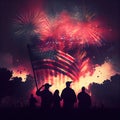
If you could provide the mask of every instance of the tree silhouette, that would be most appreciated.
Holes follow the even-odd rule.
[[[4,98],[7,98],[5,97],[9,96],[9,99],[14,99],[12,100],[16,101],[15,105],[18,101],[19,103],[22,102],[27,103],[32,90],[33,90],[34,86],[34,81],[32,76],[31,75],[27,75],[26,77],[26,81],[24,82],[23,82],[21,77],[12,77],[13,72],[9,70],[6,68],[0,68],[0,103],[2,99],[3,102]]]
[[[120,74],[116,74],[116,75],[111,76],[110,80],[106,80],[101,84],[96,83],[92,83],[89,88],[90,88],[92,94],[92,98],[93,96],[95,100],[102,105],[104,105],[106,107],[112,107],[117,108],[115,107],[120,107],[120,101],[119,103],[120,99]]]
[[[26,81],[24,82],[23,82],[21,77],[13,77],[11,81],[9,81],[9,95],[13,97],[15,100],[16,98],[16,101],[20,102],[18,103],[22,102],[26,104],[28,101],[28,99],[30,95],[32,90],[33,90],[34,86],[34,81],[31,75],[27,75]]]
[[[1,98],[7,95],[8,93],[9,81],[12,76],[12,73],[14,73],[6,68],[0,68],[0,101],[1,99]]]

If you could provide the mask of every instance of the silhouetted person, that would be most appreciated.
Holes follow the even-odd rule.
[[[35,108],[36,106],[37,101],[35,97],[34,98],[33,94],[31,94],[29,101],[30,108]]]
[[[80,93],[79,92],[77,97],[78,99],[78,108],[81,110],[89,110],[91,106],[91,99],[89,95],[85,92],[85,87],[82,87],[82,91]]]
[[[54,94],[53,95],[53,109],[58,110],[60,109],[60,105],[61,97],[59,95],[59,90],[55,90]]]
[[[47,83],[46,84],[41,86],[36,92],[37,95],[40,96],[42,101],[41,102],[41,108],[45,110],[49,110],[51,108],[53,97],[52,92],[49,91],[49,87],[53,86]],[[41,90],[44,86],[44,90],[41,91]]]
[[[69,85],[73,82],[70,81],[67,81],[66,84],[66,88],[64,88],[61,94],[61,98],[63,99],[63,108],[67,109],[68,110],[72,109],[73,107],[74,109],[74,104],[76,101],[76,95],[73,89],[69,87],[71,86]]]

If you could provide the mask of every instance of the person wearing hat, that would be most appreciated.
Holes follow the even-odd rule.
[[[64,88],[61,94],[61,98],[63,99],[63,108],[67,109],[68,110],[73,109],[74,108],[74,104],[76,101],[76,95],[73,89],[69,87],[71,86],[69,85],[73,82],[72,81],[67,81],[66,84],[66,88]]]
[[[52,93],[49,89],[52,85],[51,85],[48,83],[47,83],[43,85],[36,91],[36,95],[41,97],[41,108],[45,110],[49,110],[51,108],[53,96]],[[40,89],[45,88],[42,90]]]

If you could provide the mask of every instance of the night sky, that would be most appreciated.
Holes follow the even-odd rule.
[[[14,21],[19,15],[23,15],[26,11],[29,7],[29,9],[33,9],[37,7],[44,11],[50,16],[54,16],[58,15],[64,10],[71,14],[75,12],[80,12],[77,8],[83,4],[89,6],[90,10],[90,11],[94,11],[96,14],[97,19],[103,23],[103,27],[105,26],[109,31],[107,37],[103,37],[102,40],[102,44],[101,46],[93,45],[89,45],[84,47],[84,49],[87,53],[87,57],[89,57],[94,65],[102,66],[105,62],[105,61],[110,62],[111,65],[114,72],[111,76],[116,74],[120,74],[120,51],[119,53],[120,47],[120,37],[119,33],[120,27],[119,21],[120,23],[120,7],[119,0],[99,0],[101,1],[93,0],[0,0],[0,67],[5,67],[13,70],[18,69],[18,66],[22,66],[21,70],[26,69],[27,73],[31,73],[31,69],[28,52],[26,47],[29,42],[30,44],[30,41],[23,39],[19,36],[16,37],[14,33]],[[99,93],[104,93],[104,86],[109,86],[110,84],[109,90],[111,90],[111,95],[113,95],[112,91],[113,93],[115,90],[117,95],[114,97],[119,100],[118,93],[119,95],[118,90],[120,90],[120,86],[116,87],[118,81],[115,82],[114,79],[109,83],[103,83],[103,86],[96,83],[91,86],[91,90],[96,96],[96,91]],[[101,99],[102,97],[98,95],[97,94],[97,98]],[[70,50],[71,54],[75,51]],[[84,18],[78,18],[80,19],[84,21]],[[114,86],[113,88],[112,84],[113,82]],[[76,49],[78,48],[74,48],[74,50]],[[106,102],[105,100],[105,104],[107,104]],[[101,92],[100,90],[101,87]]]
[[[0,57],[1,55],[3,59],[1,59],[1,65],[6,65],[6,63],[9,67],[9,62],[15,64],[16,59],[21,59],[21,58],[26,56],[25,41],[15,40],[16,39],[13,34],[14,34],[14,31],[12,29],[13,21],[16,17],[18,15],[22,13],[29,5],[30,7],[33,2],[32,0],[28,2],[27,0],[26,1],[16,0],[18,1],[11,0],[13,1],[1,0],[0,5],[0,13],[1,17],[0,22],[0,39],[1,37],[0,43],[1,41],[0,48]],[[102,43],[105,44],[104,47],[101,47],[97,48],[101,52],[103,57],[99,56],[97,56],[97,63],[103,63],[104,60],[106,56],[111,57],[114,63],[114,59],[116,63],[117,64],[119,60],[119,34],[119,27],[120,29],[119,20],[119,4],[118,0],[114,0],[100,1],[100,2],[93,0],[85,0],[84,3],[88,4],[97,14],[99,18],[104,20],[106,25],[112,29],[113,35],[112,37],[110,36],[112,40],[110,41],[111,42],[105,41],[109,43]],[[82,4],[83,2],[84,1],[78,0],[70,0],[68,3],[68,0],[63,1],[55,0],[48,1],[46,0],[44,2],[39,0],[35,0],[38,1],[35,3],[39,3],[41,8],[46,10],[48,13],[53,15],[58,14],[64,9],[70,12],[73,11],[74,6],[78,6]],[[94,47],[95,48],[87,48],[89,52],[89,55],[93,54],[94,49],[97,49]],[[98,55],[98,53],[94,52],[94,55]],[[7,60],[8,57],[11,60]],[[6,62],[3,60],[6,59]],[[92,52],[90,51],[93,50]],[[107,52],[102,52],[105,51]]]

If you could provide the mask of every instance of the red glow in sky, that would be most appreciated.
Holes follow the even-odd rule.
[[[54,17],[50,17],[46,14],[40,13],[40,15],[37,19],[36,17],[36,21],[34,21],[37,26],[38,29],[35,30],[36,33],[40,34],[40,39],[44,41],[49,37],[56,40],[56,42],[61,42],[67,41],[71,42],[75,43],[74,42],[80,45],[88,44],[89,45],[93,44],[94,45],[101,45],[101,41],[103,38],[104,40],[106,36],[104,35],[109,35],[107,34],[111,32],[110,31],[109,29],[102,26],[102,22],[96,19],[94,20],[84,21],[80,21],[76,19],[71,16],[70,16],[68,12],[63,12],[58,15],[59,16]]]
[[[25,30],[29,31],[27,35],[27,36],[31,36],[31,34],[38,35],[41,42],[43,43],[39,46],[44,50],[48,50],[55,49],[60,50],[67,53],[67,52],[72,50],[74,48],[78,49],[78,52],[74,52],[73,57],[77,60],[80,71],[78,78],[78,80],[74,81],[72,86],[75,90],[77,94],[82,86],[88,87],[89,84],[95,81],[99,83],[103,82],[101,79],[105,80],[105,79],[109,78],[110,72],[111,71],[106,71],[109,73],[105,73],[104,77],[101,77],[104,75],[100,75],[99,79],[100,80],[96,81],[98,78],[95,77],[99,75],[97,75],[96,72],[95,65],[92,64],[90,58],[83,59],[87,56],[86,50],[85,52],[84,47],[87,43],[88,46],[92,45],[95,46],[102,46],[103,40],[110,40],[107,38],[111,38],[108,36],[111,36],[112,28],[108,27],[106,27],[102,20],[98,18],[92,18],[94,17],[94,13],[90,15],[89,13],[87,14],[88,13],[85,14],[86,18],[85,20],[80,20],[76,17],[75,17],[68,12],[67,11],[63,11],[55,16],[51,16],[47,14],[44,10],[40,9],[36,9],[38,7],[35,7],[35,9],[31,9],[29,12],[26,11],[18,17],[20,19],[16,20],[16,22],[19,27],[18,31],[14,34],[19,35],[21,35],[22,31],[24,34]],[[57,88],[61,91],[65,86],[65,82],[69,80],[72,81],[70,80],[72,79],[67,76],[57,72],[53,70],[46,70],[42,69],[44,70],[37,71],[37,79],[40,81],[39,86],[47,82],[53,84],[52,88],[51,88],[53,92]],[[102,72],[109,67],[111,67],[111,64],[108,64],[108,66],[100,66],[101,68],[100,72],[101,71]],[[105,62],[103,65],[106,64]],[[31,25],[31,27],[28,26]]]

